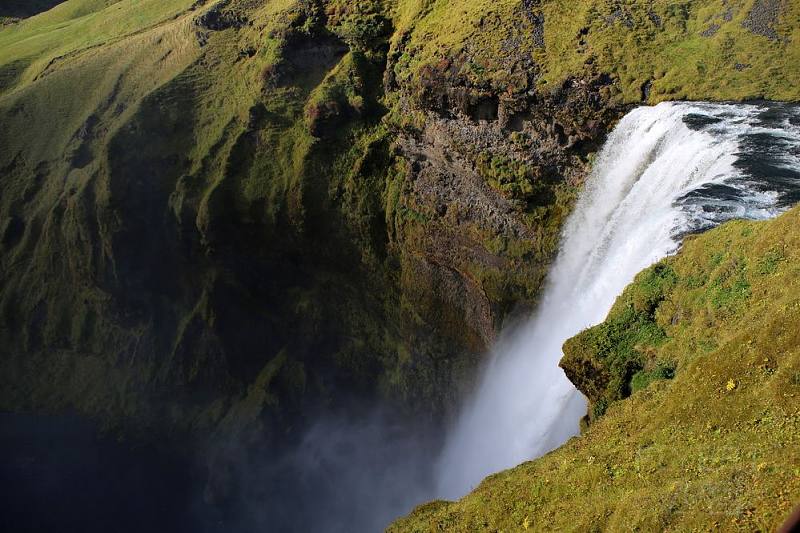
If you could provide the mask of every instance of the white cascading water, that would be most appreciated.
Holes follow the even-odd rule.
[[[564,229],[560,253],[553,267],[538,310],[526,326],[498,344],[477,388],[449,435],[437,468],[437,496],[452,499],[465,495],[485,476],[542,455],[576,434],[587,404],[558,367],[564,341],[584,329],[603,320],[618,295],[639,271],[677,250],[682,235],[708,228],[730,218],[769,218],[797,199],[786,197],[796,193],[800,166],[800,123],[797,108],[778,105],[729,105],[694,103],[664,103],[657,106],[637,108],[623,118],[608,139],[572,215]]]

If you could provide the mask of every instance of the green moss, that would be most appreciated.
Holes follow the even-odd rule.
[[[535,191],[532,176],[524,163],[501,156],[493,156],[487,153],[482,153],[477,159],[477,167],[478,171],[492,187],[511,198],[526,201],[532,197]]]
[[[797,22],[800,6],[790,3],[782,4],[781,15],[773,27],[780,37],[777,41],[751,33],[743,25],[756,0],[688,0],[677,3],[655,3],[643,0],[598,3],[591,1],[546,0],[524,5],[514,0],[455,2],[444,0],[425,2],[408,0],[397,6],[396,19],[400,31],[394,39],[397,44],[405,34],[410,36],[396,65],[396,73],[403,80],[417,80],[424,65],[434,65],[444,57],[469,56],[460,74],[473,86],[490,85],[501,91],[523,92],[531,88],[514,76],[516,59],[531,55],[535,60],[535,89],[543,94],[556,89],[570,77],[583,78],[592,73],[607,73],[615,82],[610,95],[619,102],[640,102],[643,98],[643,87],[649,87],[649,102],[676,99],[736,100],[750,98],[798,100],[798,69],[790,67],[800,59]],[[720,26],[716,32],[705,32],[714,24]],[[534,38],[541,31],[542,42]]]
[[[564,347],[565,356],[561,364],[568,376],[589,398],[592,403],[599,403],[604,406],[614,401],[627,397],[636,390],[643,388],[655,378],[669,378],[666,364],[653,360],[657,348],[666,341],[666,333],[657,320],[656,311],[678,280],[674,271],[668,264],[661,263],[639,275],[615,304],[606,321],[581,333],[567,342]]]
[[[675,368],[673,363],[658,362],[653,370],[640,370],[631,377],[630,386],[631,393],[634,393],[647,387],[653,382],[657,380],[673,379],[675,374]]]

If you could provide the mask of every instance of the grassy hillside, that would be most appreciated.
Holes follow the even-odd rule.
[[[436,333],[401,291],[396,255],[388,256],[392,238],[411,215],[394,207],[403,165],[394,159],[388,128],[380,123],[385,41],[391,26],[368,6],[354,13],[378,20],[376,31],[351,35],[346,24],[324,14],[318,7],[292,2],[96,2],[72,0],[0,32],[0,61],[5,75],[0,107],[4,127],[0,135],[2,265],[2,369],[6,380],[0,404],[6,409],[79,409],[118,425],[206,431],[249,424],[291,426],[303,406],[366,393],[392,399],[410,407],[442,401],[452,387],[438,382],[467,364],[456,361],[441,373],[438,360],[451,356],[449,342],[476,347],[481,341],[460,328]]]
[[[423,506],[390,528],[390,532],[466,531],[548,531],[771,531],[786,518],[800,496],[800,248],[800,207],[770,222],[733,222],[688,241],[679,253],[642,272],[617,301],[605,322],[567,341],[562,367],[594,403],[594,421],[582,435],[542,458],[488,478],[471,494],[457,503],[436,502]]]
[[[187,8],[193,3],[185,0],[172,0],[160,2],[148,0],[135,3],[112,0],[72,0],[61,4],[34,17],[6,27],[0,34],[0,90],[7,90],[16,85],[29,83],[41,76],[58,61],[63,61],[72,55],[97,47],[110,46],[136,33],[168,20]]]

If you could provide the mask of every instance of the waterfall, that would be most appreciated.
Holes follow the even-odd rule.
[[[493,351],[476,390],[465,403],[435,469],[438,496],[451,499],[463,496],[487,475],[544,454],[578,433],[579,420],[586,412],[586,403],[558,367],[564,340],[603,320],[617,297],[638,272],[662,258],[677,251],[682,236],[708,228],[733,218],[770,218],[798,200],[800,177],[800,112],[797,107],[780,104],[747,104],[663,103],[656,106],[637,108],[626,115],[608,138],[563,233],[561,249],[552,269],[538,309],[526,325],[499,342]]]

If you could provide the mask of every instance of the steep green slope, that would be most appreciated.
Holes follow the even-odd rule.
[[[733,222],[687,241],[679,253],[642,272],[617,301],[605,322],[566,342],[562,367],[594,404],[594,421],[583,434],[545,457],[486,479],[473,493],[457,503],[436,502],[423,506],[388,531],[690,531],[723,530],[770,531],[784,520],[800,497],[800,235],[800,207],[770,222]]]
[[[565,218],[604,135],[633,103],[679,97],[798,99],[798,7],[792,2],[695,0],[679,2],[454,1],[244,0],[70,0],[0,31],[0,409],[76,409],[125,428],[232,433],[244,426],[284,438],[312,408],[344,402],[350,396],[386,399],[425,419],[441,417],[468,384],[474,365],[507,318],[534,305]]]
[[[50,10],[6,28],[0,34],[0,90],[8,90],[16,84],[25,84],[41,76],[58,61],[63,61],[73,54],[95,47],[107,46],[168,19],[186,9],[191,3],[184,0],[173,0],[158,2],[150,0],[136,3],[125,2],[121,3],[116,0],[72,0],[60,4]]]
[[[391,320],[374,321],[383,303],[370,294],[384,282],[358,270],[362,252],[350,244],[340,217],[330,205],[321,170],[343,157],[359,159],[359,152],[342,149],[351,128],[367,128],[375,115],[373,58],[348,52],[348,47],[300,8],[272,3],[260,8],[257,3],[189,10],[190,3],[122,2],[88,15],[60,19],[56,10],[18,25],[15,31],[31,31],[32,37],[5,36],[22,51],[7,50],[9,62],[29,60],[29,65],[0,103],[7,125],[4,137],[4,239],[3,333],[10,386],[4,388],[5,405],[66,406],[139,420],[134,424],[165,423],[177,427],[217,425],[249,385],[282,389],[282,398],[299,398],[306,387],[325,391],[333,367],[351,365],[354,381],[372,379],[381,368],[380,359],[399,342]],[[336,87],[354,85],[364,94],[362,113],[321,146],[312,134],[304,104],[318,86]],[[308,377],[301,362],[307,356],[321,359]],[[58,18],[63,34],[53,36],[45,17]],[[258,409],[276,402],[271,392],[259,400]],[[58,9],[86,7],[69,1]],[[349,354],[362,349],[361,359]]]

